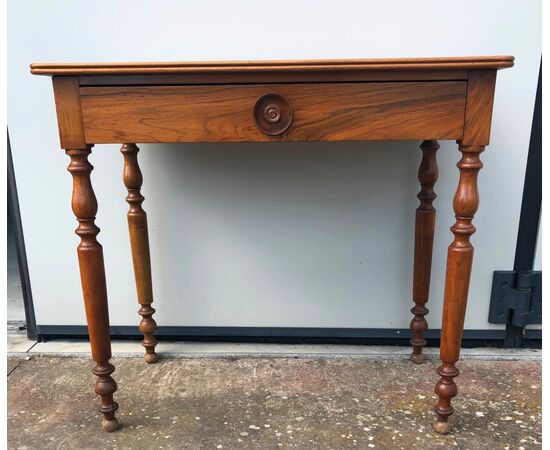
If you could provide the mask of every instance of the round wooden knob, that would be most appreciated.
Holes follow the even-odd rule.
[[[256,124],[261,131],[268,135],[277,135],[281,134],[287,130],[291,123],[293,114],[291,105],[285,97],[277,94],[266,94],[258,99],[255,105],[253,113]]]

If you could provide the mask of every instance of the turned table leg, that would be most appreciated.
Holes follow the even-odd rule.
[[[144,358],[147,363],[154,363],[158,361],[158,356],[155,352],[157,341],[154,335],[157,325],[152,317],[155,312],[151,305],[153,300],[150,253],[148,235],[147,216],[141,205],[144,199],[140,191],[142,184],[142,175],[138,163],[137,154],[139,150],[135,144],[124,144],[121,149],[124,159],[123,179],[128,192],[126,199],[130,207],[127,215],[138,300],[141,306],[138,312],[142,317],[139,328],[144,337],[142,344],[146,351]]]
[[[458,164],[460,171],[460,177],[453,203],[456,221],[451,230],[454,235],[454,239],[448,249],[441,340],[440,356],[442,364],[437,369],[440,378],[435,387],[435,392],[439,397],[439,402],[434,408],[437,415],[437,420],[434,425],[435,432],[446,433],[450,432],[449,416],[454,412],[450,401],[457,393],[457,389],[454,379],[460,373],[455,365],[459,358],[466,308],[468,291],[474,250],[470,242],[470,236],[476,231],[472,223],[479,201],[477,182],[478,173],[483,165],[480,160],[479,154],[484,150],[484,146],[473,146],[459,145],[463,156]]]
[[[79,223],[75,233],[82,239],[77,248],[80,270],[82,287],[92,352],[92,356],[96,364],[92,371],[98,378],[95,387],[95,391],[101,398],[101,405],[99,409],[104,416],[102,423],[104,430],[113,431],[118,428],[118,421],[114,415],[119,406],[113,399],[113,395],[117,388],[117,384],[111,376],[115,369],[113,365],[109,363],[111,356],[111,350],[106,283],[102,247],[96,238],[100,230],[95,224],[95,216],[97,212],[97,201],[90,180],[90,174],[93,168],[88,159],[91,146],[84,149],[77,149],[65,150],[71,159],[68,169],[73,177],[72,209]]]
[[[413,301],[415,305],[410,311],[414,316],[410,324],[412,338],[410,342],[413,348],[410,358],[413,362],[420,364],[424,362],[422,350],[426,342],[423,334],[429,327],[424,317],[429,311],[425,306],[428,301],[432,258],[432,253],[435,225],[436,212],[432,205],[436,197],[433,187],[438,178],[438,168],[436,158],[436,153],[440,145],[434,140],[422,141],[421,147],[423,154],[418,173],[418,178],[421,185],[421,190],[417,196],[421,203],[416,210],[415,231],[414,262],[413,289]]]

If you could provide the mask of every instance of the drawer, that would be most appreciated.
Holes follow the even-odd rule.
[[[458,139],[462,137],[467,83],[463,81],[439,81],[433,82],[329,83],[246,85],[149,86],[109,87],[80,87],[80,94],[86,143],[212,142],[217,141],[237,142],[256,141],[330,141],[434,139]]]

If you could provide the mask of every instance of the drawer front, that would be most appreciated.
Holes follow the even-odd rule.
[[[206,142],[285,141],[331,141],[433,139],[460,139],[463,131],[466,91],[466,81],[443,81],[436,82],[334,83],[253,85],[114,87],[80,87],[81,104],[86,143]]]

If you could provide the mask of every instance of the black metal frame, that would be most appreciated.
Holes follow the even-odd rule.
[[[27,335],[29,339],[37,339],[37,334],[36,323],[27,260],[22,226],[19,205],[17,190],[9,137],[8,133],[7,140],[7,175],[8,205],[14,225],[14,231],[19,269],[21,281],[23,299],[26,323]]]
[[[360,328],[308,328],[298,327],[294,328],[274,327],[216,327],[160,326],[155,333],[158,337],[172,340],[191,341],[258,342],[281,343],[367,344],[372,345],[408,345],[411,337],[410,329]],[[505,330],[464,330],[463,347],[491,346],[500,348],[505,335]],[[86,326],[72,326],[38,325],[38,338],[42,341],[61,338],[88,338]],[[143,339],[137,326],[111,326],[111,335],[113,339]],[[427,346],[439,346],[440,329],[429,329],[426,333]],[[524,342],[525,346],[537,347],[540,342],[540,330],[532,330],[529,340]]]
[[[532,125],[526,170],[519,225],[513,271],[518,272],[526,270],[532,270],[535,257],[539,226],[542,196],[542,62],[541,60]],[[509,322],[506,326],[506,334],[503,345],[507,347],[521,347],[524,336],[524,328],[516,326]]]

